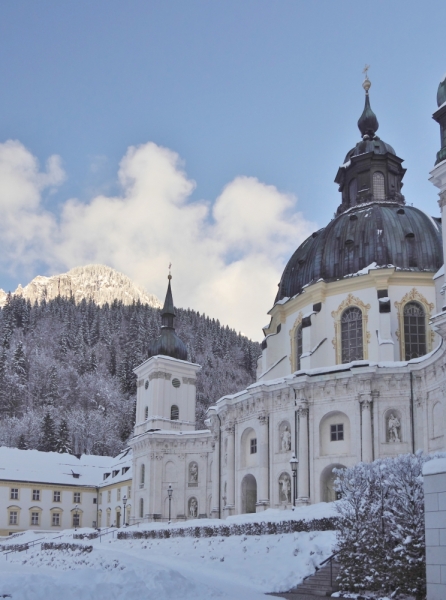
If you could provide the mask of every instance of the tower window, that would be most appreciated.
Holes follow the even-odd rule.
[[[334,424],[330,426],[330,437],[331,441],[340,441],[344,440],[344,425],[342,424]]]
[[[250,440],[250,454],[254,454],[257,453],[257,440],[258,439],[254,438]]]
[[[140,487],[143,487],[145,482],[145,464],[142,464],[140,468]]]
[[[146,406],[144,412],[144,420],[147,420],[148,418],[148,406]]]
[[[140,518],[143,518],[144,516],[144,502],[143,498],[140,498]]]
[[[300,370],[301,368],[301,356],[303,351],[302,334],[302,324],[301,324],[296,328],[295,337],[296,359],[296,370]]]
[[[425,312],[421,304],[414,302],[408,302],[404,308],[404,334],[405,360],[410,360],[422,356],[427,353],[426,342],[426,321]]]
[[[349,201],[350,205],[352,205],[356,204],[357,194],[357,187],[358,187],[356,178],[355,178],[353,179],[352,179],[349,185]]]
[[[373,175],[373,195],[375,200],[385,200],[385,192],[384,175],[380,172],[375,172]]]
[[[178,420],[179,418],[179,409],[177,405],[172,405],[171,408],[171,420]]]
[[[363,360],[363,337],[362,314],[361,310],[356,307],[352,307],[345,310],[341,318],[341,336],[342,358],[342,363],[348,363],[357,360]]]

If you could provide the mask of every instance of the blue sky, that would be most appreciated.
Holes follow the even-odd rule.
[[[305,225],[296,230],[295,247],[312,227],[327,224],[340,201],[333,179],[348,150],[360,139],[356,124],[363,107],[362,68],[370,63],[371,102],[380,122],[379,134],[404,159],[406,200],[437,216],[436,191],[427,179],[439,146],[438,125],[431,120],[438,82],[446,71],[444,48],[445,1],[381,1],[217,1],[86,1],[66,2],[43,0],[32,2],[18,0],[0,3],[0,142],[17,139],[44,169],[48,156],[59,155],[65,178],[54,176],[51,184],[39,187],[39,210],[53,216],[56,224],[70,197],[86,205],[99,195],[122,196],[122,181],[118,182],[118,168],[129,147],[153,143],[179,154],[179,166],[195,184],[183,202],[209,207],[203,221],[213,223],[212,207],[227,185],[241,177],[250,177],[298,199],[287,215],[300,210]],[[67,254],[58,262],[33,239],[26,244],[3,235],[0,266],[0,288],[12,289],[37,274],[51,274],[74,266],[77,259],[106,262],[102,253]],[[271,306],[280,272],[294,245],[289,238],[271,265],[271,284],[265,281],[266,308]],[[153,279],[127,267],[123,258],[110,262],[161,296],[165,287],[156,268]],[[227,267],[250,252],[239,243],[231,247],[228,241],[217,259]],[[178,282],[178,305],[190,304],[187,284]],[[5,244],[17,244],[13,257],[8,257]],[[192,241],[187,250],[190,263],[195,261]],[[147,271],[152,270],[152,254],[147,250]],[[228,315],[229,323],[241,329],[243,325]],[[189,295],[202,311],[204,301]],[[5,200],[0,210],[15,211]],[[236,280],[227,279],[218,285],[236,285]],[[255,199],[251,200],[248,210],[256,212]],[[78,239],[71,243],[83,244],[81,230]],[[166,227],[166,238],[176,235]],[[174,251],[171,262],[179,262]]]

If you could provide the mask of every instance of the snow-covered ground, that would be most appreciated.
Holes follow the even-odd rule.
[[[7,594],[14,600],[112,600],[132,600],[136,598],[191,599],[199,600],[213,598],[237,600],[257,600],[265,597],[264,592],[286,591],[316,570],[316,566],[331,554],[335,541],[335,532],[307,532],[278,535],[216,537],[206,538],[177,537],[159,540],[118,540],[110,534],[99,540],[73,540],[71,530],[54,543],[66,542],[93,546],[92,552],[40,550],[40,542],[26,552],[18,552],[0,556],[0,598]],[[333,506],[325,504],[289,511],[270,511],[257,515],[246,515],[232,518],[232,522],[260,520],[309,519],[332,515]],[[13,539],[0,542],[4,544],[23,543],[42,537],[41,533],[28,532]],[[53,540],[57,534],[48,534],[41,542]],[[202,519],[186,525],[204,525]],[[206,520],[207,524],[221,524],[221,521]]]

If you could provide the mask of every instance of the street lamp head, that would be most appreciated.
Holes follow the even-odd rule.
[[[298,465],[298,459],[296,459],[294,452],[292,456],[292,457],[289,462],[290,462],[291,468],[293,472],[293,473],[297,471]]]
[[[168,489],[168,495],[169,499],[172,498],[173,490],[171,484],[169,484]]]

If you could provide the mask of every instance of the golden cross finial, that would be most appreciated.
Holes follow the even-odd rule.
[[[172,279],[171,272],[172,263],[169,263],[169,271],[168,278],[169,280]]]
[[[370,65],[368,65],[366,64],[362,72],[364,73],[366,79],[368,79],[368,70],[370,69]]]

